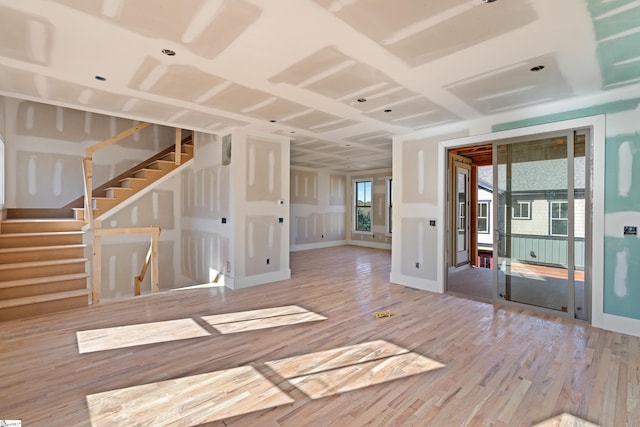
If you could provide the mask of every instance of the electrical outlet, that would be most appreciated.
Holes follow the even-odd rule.
[[[227,219],[223,217],[222,219],[221,217],[221,223],[226,224],[227,220]]]
[[[420,268],[420,264],[421,263],[417,262],[416,261],[415,266],[418,270]]]
[[[270,264],[270,260],[268,257],[266,260],[266,264]]]
[[[284,223],[284,219],[283,217],[279,217],[278,220],[279,223]]]

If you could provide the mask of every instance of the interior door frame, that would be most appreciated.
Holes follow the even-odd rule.
[[[604,177],[605,173],[604,162],[605,132],[606,115],[598,115],[527,126],[451,139],[443,139],[438,144],[438,168],[441,172],[438,176],[438,203],[439,207],[438,222],[446,224],[450,213],[447,195],[449,190],[448,157],[449,149],[465,147],[489,143],[496,141],[520,140],[538,137],[543,134],[579,129],[589,129],[591,153],[588,181],[590,181],[591,205],[587,210],[590,216],[585,233],[590,236],[591,242],[601,242],[604,238]],[[621,326],[621,322],[604,313],[604,249],[602,244],[591,244],[585,255],[585,280],[590,284],[589,288],[591,305],[588,320],[593,326],[604,328],[612,328],[623,331],[632,329],[626,323]],[[436,283],[430,290],[441,293],[445,292],[449,261],[448,251],[450,235],[446,226],[438,228],[437,247],[439,269]],[[540,309],[530,306],[524,306],[528,309],[545,312],[554,315],[558,315],[557,311]],[[500,302],[497,298],[494,302]]]
[[[450,254],[450,258],[449,262],[451,267],[459,267],[472,264],[471,241],[471,228],[470,224],[471,206],[471,183],[472,161],[468,158],[451,153],[449,153],[449,186],[448,193],[449,217],[448,226],[450,237],[449,242]],[[465,233],[467,258],[466,261],[461,262],[458,257],[459,252],[457,243],[458,203],[457,197],[458,173],[459,169],[465,170],[467,179],[466,186],[466,190]]]

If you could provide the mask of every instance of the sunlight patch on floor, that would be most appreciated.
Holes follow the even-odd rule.
[[[263,376],[253,367],[246,366],[225,370],[93,394],[86,396],[92,427],[110,426],[141,425],[177,425],[192,426],[215,421],[281,405],[292,403],[294,400]]]
[[[210,336],[211,334],[191,318],[122,326],[76,332],[79,354],[150,344],[200,337]]]
[[[550,419],[537,424],[533,427],[600,427],[599,425],[587,421],[567,413],[562,414],[557,416]]]
[[[293,385],[313,399],[321,398],[348,391],[355,390],[405,377],[423,373],[444,367],[442,363],[382,340],[287,358],[265,363],[267,366],[289,381]]]
[[[227,334],[250,331],[309,322],[322,320],[326,320],[327,318],[316,313],[295,305],[270,308],[240,312],[236,312],[202,317],[203,320],[208,323],[219,332],[223,334]]]

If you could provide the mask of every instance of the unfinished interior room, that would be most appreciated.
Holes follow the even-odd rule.
[[[640,426],[640,2],[635,0],[0,0],[0,422],[27,426]]]

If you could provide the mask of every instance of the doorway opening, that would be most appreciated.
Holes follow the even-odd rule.
[[[590,222],[591,138],[588,128],[529,137],[517,140],[499,141],[449,150],[448,245],[446,291],[491,301],[530,306],[589,321],[590,305],[590,287],[585,275],[590,245],[586,230]]]

